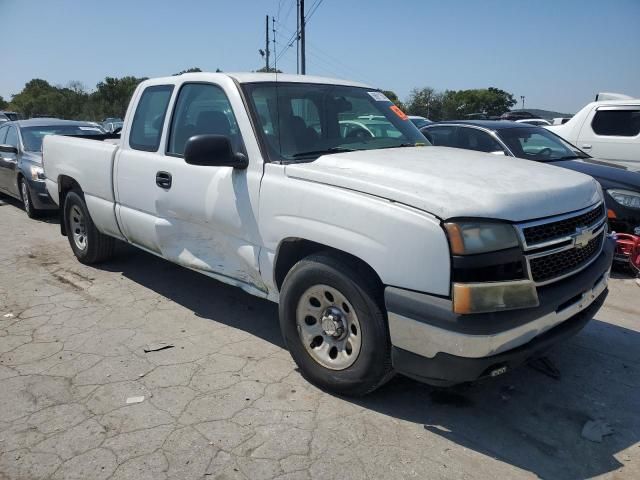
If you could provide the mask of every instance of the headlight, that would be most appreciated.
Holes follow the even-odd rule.
[[[467,255],[483,253],[506,249],[518,246],[519,244],[515,229],[512,225],[501,223],[494,223],[477,221],[446,222],[444,226],[447,231],[453,255]]]
[[[30,168],[31,176],[32,180],[37,181],[41,181],[45,179],[45,176],[43,168],[38,166],[31,166]]]
[[[632,208],[640,209],[640,193],[626,190],[616,189],[606,190],[612,198],[618,203],[624,206]]]

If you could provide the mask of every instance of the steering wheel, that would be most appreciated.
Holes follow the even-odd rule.
[[[374,135],[370,132],[367,130],[363,128],[358,128],[351,130],[346,136],[346,138],[352,139],[363,140],[363,141],[374,137]]]
[[[537,152],[537,155],[539,155],[547,157],[551,156],[551,155],[553,152],[551,148],[547,147],[544,148]]]

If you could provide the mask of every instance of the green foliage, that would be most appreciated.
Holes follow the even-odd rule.
[[[382,90],[382,92],[388,99],[402,110],[405,110],[405,106],[399,99],[396,93],[390,90]]]
[[[433,88],[427,87],[420,89],[413,89],[407,102],[407,113],[414,115],[420,115],[435,121],[457,119],[465,119],[467,115],[474,113],[482,113],[489,117],[498,116],[510,110],[517,102],[512,94],[503,90],[492,87],[484,89],[456,90],[447,90],[443,92],[436,92]]]
[[[282,71],[273,67],[269,67],[269,69],[268,70],[266,66],[255,71],[255,72],[260,73],[283,73]]]
[[[191,67],[191,68],[184,70],[174,74],[172,75],[175,76],[180,75],[186,73],[195,73],[202,72],[202,70],[198,67]]]
[[[75,81],[70,82],[64,87],[50,85],[47,81],[40,79],[34,79],[26,83],[21,92],[12,96],[9,108],[21,113],[27,118],[38,115],[70,119],[101,120],[106,117],[113,116],[123,117],[131,96],[136,87],[145,78],[139,78],[129,76],[120,78],[108,77],[103,81],[98,83],[94,92],[89,93],[81,82]]]
[[[6,102],[2,96],[0,96],[0,109],[3,110],[7,109],[9,104],[7,101]]]

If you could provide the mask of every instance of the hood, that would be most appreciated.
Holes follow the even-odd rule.
[[[607,187],[616,186],[623,186],[636,191],[640,191],[640,173],[623,166],[594,159],[560,161],[549,163],[549,164],[560,167],[569,169],[590,175],[602,183]]]
[[[27,161],[32,163],[41,165],[42,163],[42,153],[40,152],[25,151],[22,155],[22,161]]]
[[[430,213],[442,219],[457,217],[473,217],[502,219],[510,221],[524,221],[574,211],[596,203],[601,198],[596,180],[582,174],[531,161],[445,147],[407,147],[342,153],[321,156],[313,162],[287,165],[285,171],[287,176],[366,193],[408,205]]]

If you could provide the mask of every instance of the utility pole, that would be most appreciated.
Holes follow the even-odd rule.
[[[299,0],[299,5],[300,39],[301,60],[300,61],[301,66],[300,68],[302,76],[306,74],[306,63],[305,40],[305,23],[304,4],[304,0]]]
[[[269,72],[270,70],[269,58],[270,56],[270,52],[269,27],[269,17],[267,14],[266,19],[265,27],[266,39],[265,49],[266,55],[266,71]]]
[[[274,64],[274,72],[277,72],[277,61],[276,40],[276,34],[275,21],[276,21],[274,17],[272,17],[272,21],[273,39],[273,44]]]
[[[522,102],[522,109],[524,112],[525,106],[525,97],[524,95],[520,95],[522,96],[520,97]]]
[[[296,74],[300,74],[300,14],[299,16],[300,5],[299,7],[300,0],[296,0],[296,19],[297,23],[296,28]]]

